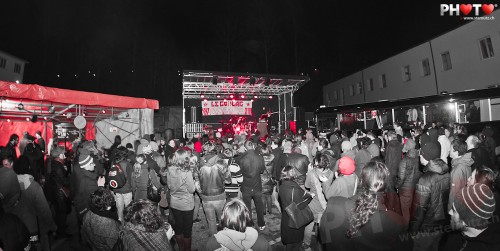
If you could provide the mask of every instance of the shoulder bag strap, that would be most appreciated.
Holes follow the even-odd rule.
[[[353,195],[353,197],[356,193],[358,182],[358,178],[356,177],[354,190]]]

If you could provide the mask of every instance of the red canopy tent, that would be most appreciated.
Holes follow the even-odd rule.
[[[83,116],[87,122],[85,129],[85,139],[95,139],[95,122],[108,119],[119,120],[118,115],[124,113],[129,117],[128,113],[129,109],[159,109],[159,104],[157,100],[148,99],[79,91],[48,87],[34,84],[20,84],[9,82],[0,81],[0,145],[5,145],[9,139],[10,135],[14,133],[22,136],[23,132],[27,132],[34,136],[36,131],[41,131],[45,139],[49,139],[53,137],[53,123],[72,125],[73,119],[77,116]]]

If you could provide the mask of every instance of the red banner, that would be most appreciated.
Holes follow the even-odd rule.
[[[223,115],[252,115],[252,101],[234,100],[209,100],[205,101],[202,101],[202,116]]]

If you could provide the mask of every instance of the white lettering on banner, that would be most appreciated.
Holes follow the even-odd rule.
[[[214,100],[210,101],[202,101],[202,116],[221,115],[252,115],[252,101],[230,100]]]

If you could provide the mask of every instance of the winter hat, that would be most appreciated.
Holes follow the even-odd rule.
[[[430,141],[421,147],[421,155],[428,161],[436,159],[440,157],[441,153],[441,146],[439,142],[435,141]]]
[[[367,149],[369,153],[370,153],[372,157],[375,157],[380,156],[380,150],[378,146],[374,143],[373,143],[369,145]]]
[[[412,139],[407,139],[406,142],[403,147],[403,152],[407,152],[412,149],[415,149],[416,145],[415,141]]]
[[[342,151],[347,150],[352,150],[352,143],[349,141],[343,141],[341,145],[341,147]]]
[[[64,148],[60,146],[58,146],[51,150],[50,156],[55,158],[59,157],[60,154],[64,154],[65,152]]]
[[[81,151],[79,157],[79,164],[81,168],[82,168],[90,164],[93,160],[88,151]]]
[[[15,206],[20,196],[20,187],[16,173],[11,169],[3,167],[0,170],[0,195],[2,198],[3,209],[8,212]]]
[[[347,156],[345,156],[341,158],[340,157],[338,167],[341,174],[346,175],[350,175],[355,172],[356,165],[353,159]]]
[[[494,196],[491,190],[485,184],[476,183],[476,184],[462,188],[459,192],[453,204],[458,213],[460,217],[468,226],[479,229],[483,229],[487,227],[488,221],[492,216],[495,209],[495,201]]]

